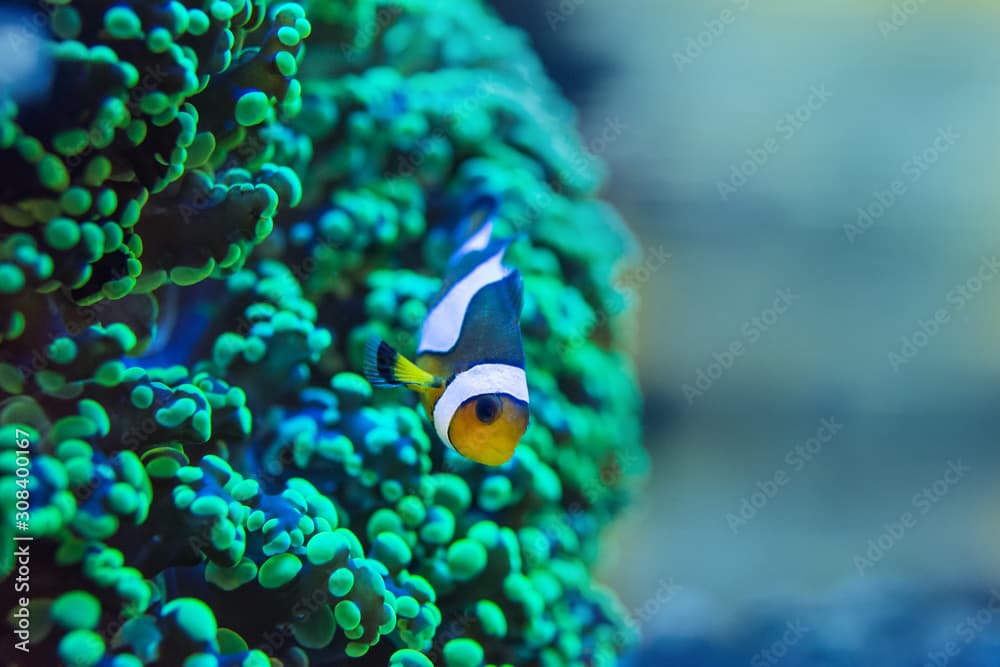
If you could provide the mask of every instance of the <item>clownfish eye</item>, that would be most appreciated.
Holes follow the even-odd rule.
[[[475,407],[477,419],[484,424],[489,424],[495,421],[500,415],[502,408],[502,404],[500,398],[494,394],[481,396],[477,399]]]

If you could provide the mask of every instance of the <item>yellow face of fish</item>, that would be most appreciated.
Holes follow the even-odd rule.
[[[483,394],[469,398],[457,409],[451,421],[448,431],[448,437],[455,449],[464,456],[482,464],[493,466],[501,465],[511,458],[517,445],[527,428],[529,413],[527,405],[503,394]]]

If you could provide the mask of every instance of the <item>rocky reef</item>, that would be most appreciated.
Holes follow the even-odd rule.
[[[638,419],[640,396],[628,352],[633,323],[629,295],[616,288],[616,273],[637,248],[613,209],[597,197],[604,171],[574,130],[575,113],[546,78],[525,37],[473,1],[60,0],[25,4],[10,33],[44,44],[37,58],[50,66],[51,94],[41,99],[0,98],[0,551],[4,612],[16,640],[0,648],[8,665],[243,667],[352,664],[427,667],[613,665],[633,640],[633,630],[613,595],[590,578],[601,531],[629,501],[646,468]],[[470,203],[484,196],[497,202],[497,233],[518,237],[507,257],[525,276],[524,333],[532,407],[531,425],[512,461],[495,469],[472,463],[443,448],[407,391],[377,391],[358,374],[365,340],[374,332],[409,355],[453,243],[452,229]]]

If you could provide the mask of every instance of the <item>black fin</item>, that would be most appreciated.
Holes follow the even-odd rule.
[[[428,373],[403,356],[377,336],[373,336],[366,344],[364,368],[365,376],[374,387],[392,387],[405,386],[416,391],[424,391],[428,389],[443,386],[444,380]]]
[[[393,370],[398,354],[394,349],[377,336],[372,336],[366,343],[364,359],[364,374],[369,383],[376,387],[394,387],[401,385],[395,378]]]

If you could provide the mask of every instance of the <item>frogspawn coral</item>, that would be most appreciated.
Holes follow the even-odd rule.
[[[613,209],[597,198],[603,166],[583,149],[572,110],[545,77],[524,38],[476,2],[189,0],[116,2],[61,0],[43,10],[55,92],[45,101],[2,100],[0,117],[0,493],[3,585],[13,587],[26,570],[26,607],[10,602],[15,631],[30,617],[30,653],[10,648],[10,665],[65,664],[82,667],[386,664],[401,667],[507,665],[611,665],[634,634],[612,595],[590,577],[602,528],[624,507],[645,469],[638,422],[639,394],[628,352],[631,305],[613,286],[617,264],[636,249]],[[365,341],[374,333],[409,355],[453,243],[452,230],[468,202],[485,195],[497,200],[496,233],[518,237],[508,256],[525,277],[523,329],[532,404],[531,424],[513,460],[497,469],[479,466],[445,449],[405,392],[378,392],[357,374]],[[29,537],[30,565],[14,554],[14,537]]]

